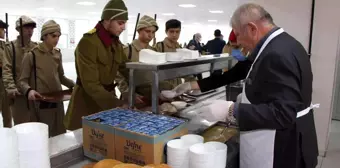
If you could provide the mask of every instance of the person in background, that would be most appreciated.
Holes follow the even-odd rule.
[[[167,36],[163,41],[156,43],[155,48],[156,51],[159,52],[176,52],[176,49],[182,48],[178,42],[179,37],[181,32],[181,23],[180,21],[175,19],[170,19],[172,20],[168,20],[165,25],[166,29],[165,31],[167,35]],[[174,86],[172,87],[174,87],[182,83],[182,79],[181,78],[177,78],[177,79],[166,80],[169,82]],[[190,81],[195,80],[194,77],[187,77],[186,76],[185,81]]]
[[[198,50],[201,55],[202,53],[202,51],[203,47],[202,47],[200,42],[201,42],[202,37],[200,33],[196,33],[193,37],[193,39],[189,41],[188,45],[187,46],[188,49],[193,50]]]
[[[101,19],[95,27],[94,29],[84,34],[76,48],[75,55],[76,71],[78,77],[71,98],[64,121],[65,127],[69,130],[74,130],[82,127],[82,117],[102,111],[118,107],[123,106],[124,102],[118,98],[115,93],[116,84],[114,82],[118,71],[123,77],[128,78],[128,71],[125,66],[125,64],[128,60],[123,51],[123,44],[119,41],[119,36],[125,29],[128,18],[128,11],[123,0],[110,0],[105,6],[102,13]]]
[[[41,32],[41,38],[42,42],[25,55],[22,62],[22,72],[19,79],[20,92],[25,94],[29,101],[29,107],[33,114],[36,114],[36,121],[47,124],[49,128],[49,136],[52,137],[66,132],[63,122],[65,112],[64,111],[63,101],[54,103],[48,102],[43,100],[44,98],[40,93],[46,93],[62,91],[62,84],[70,89],[74,87],[75,83],[64,75],[64,71],[62,61],[62,56],[60,49],[56,48],[61,34],[60,26],[53,20],[49,20],[43,24]]]
[[[124,47],[124,52],[130,62],[139,62],[139,53],[142,49],[146,49],[155,50],[153,47],[148,44],[152,41],[155,36],[156,31],[158,30],[158,26],[156,22],[152,17],[145,15],[139,21],[137,26],[138,38],[131,43]],[[145,82],[140,85],[136,86],[136,93],[140,95],[144,97],[149,101],[151,101],[151,96],[152,90],[151,83],[152,79],[147,76],[140,71],[136,71],[136,80]],[[129,89],[128,85],[126,81],[122,75],[118,74],[117,78],[115,80],[121,93],[128,93],[128,89]],[[159,86],[160,90],[173,89],[172,85],[168,82],[162,81]],[[129,94],[122,94],[123,100],[127,100]],[[136,101],[143,102],[141,98],[139,95],[139,99]]]
[[[247,3],[238,7],[231,18],[231,25],[236,35],[238,44],[252,52],[245,61],[240,61],[230,70],[218,78],[214,77],[206,78],[197,82],[185,83],[177,87],[174,91],[177,95],[192,89],[199,89],[203,91],[209,90],[223,86],[231,82],[240,79],[245,79],[241,99],[241,103],[236,103],[229,101],[218,100],[208,103],[196,113],[209,121],[224,121],[234,117],[237,119],[240,131],[240,167],[245,168],[316,168],[318,160],[318,148],[313,109],[319,106],[312,104],[312,88],[313,76],[310,59],[304,47],[297,40],[280,28],[276,26],[271,15],[265,9],[259,5],[251,3]]]
[[[189,41],[188,45],[187,46],[188,49],[194,50],[198,50],[198,51],[201,55],[203,51],[203,47],[200,42],[202,38],[201,34],[200,33],[196,33],[193,37],[193,39]],[[198,74],[196,75],[195,75],[199,81],[200,80],[203,78],[202,75],[203,74]]]
[[[214,33],[215,39],[208,41],[206,45],[205,45],[203,49],[210,54],[216,55],[217,54],[221,54],[223,50],[223,48],[226,44],[222,37],[223,37],[220,30],[218,28]],[[217,76],[222,74],[222,70],[217,70],[212,73],[213,76]]]
[[[12,115],[9,106],[9,101],[3,84],[2,73],[1,71],[0,88],[0,105],[3,121],[3,125],[4,127],[11,128],[12,126]],[[3,59],[5,52],[4,54],[5,46],[5,40],[4,42],[5,35],[5,31],[7,31],[8,27],[8,25],[4,22],[1,19],[0,21],[0,70],[2,71]]]
[[[38,43],[30,41],[37,23],[30,18],[26,16],[22,16],[16,21],[16,30],[20,33],[16,40],[10,42],[6,44],[5,53],[3,58],[2,77],[5,89],[10,100],[10,107],[13,117],[14,123],[15,125],[28,122],[35,121],[34,113],[33,115],[28,108],[27,103],[27,98],[23,95],[26,94],[19,91],[19,85],[18,81],[21,73],[22,67],[22,61],[25,54],[38,45]],[[22,28],[20,22],[20,18],[22,19]]]

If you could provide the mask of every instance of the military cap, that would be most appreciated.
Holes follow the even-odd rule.
[[[31,26],[35,28],[36,28],[36,22],[32,20],[32,19],[27,16],[24,15],[22,16],[16,21],[16,30],[19,31],[20,25],[20,18],[22,19],[22,26]]]
[[[127,8],[124,3],[123,0],[110,0],[105,6],[102,13],[101,19],[104,20],[128,20],[128,13]]]
[[[0,21],[0,28],[2,28],[7,29],[8,27],[8,25],[4,22],[1,20]]]
[[[137,25],[137,30],[141,30],[140,29],[153,26],[156,27],[156,31],[158,30],[158,26],[155,20],[155,19],[152,18],[152,17],[145,15],[139,20],[139,21]]]
[[[56,32],[61,32],[61,29],[59,24],[57,24],[54,20],[50,20],[46,22],[45,22],[42,27],[41,34],[41,39],[42,41],[42,37],[48,34]]]

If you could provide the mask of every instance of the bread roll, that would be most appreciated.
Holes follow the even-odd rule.
[[[93,168],[96,163],[90,163],[85,165],[81,168]]]
[[[166,164],[162,164],[155,167],[156,168],[172,168]]]
[[[156,168],[157,165],[153,164],[148,164],[150,165],[147,165],[141,168]]]
[[[112,168],[117,165],[122,164],[122,162],[116,160],[110,159],[106,159],[102,160],[93,166],[93,168]]]
[[[133,164],[119,164],[121,165],[117,165],[112,168],[143,168],[141,166]]]

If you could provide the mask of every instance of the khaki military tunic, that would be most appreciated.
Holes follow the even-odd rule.
[[[173,43],[167,38],[166,38],[161,42],[156,43],[155,48],[157,52],[176,52],[176,49],[182,48],[178,42],[177,43]],[[179,85],[180,84],[182,84],[182,79],[180,78],[175,79],[167,80],[167,81],[173,85],[173,88]],[[193,77],[185,77],[185,81],[192,81],[196,79]]]
[[[35,42],[30,42],[23,47],[22,46],[20,36],[17,39],[6,44],[5,53],[3,60],[3,70],[2,74],[4,86],[6,90],[7,94],[8,94],[14,90],[18,88],[18,81],[20,76],[21,68],[21,64],[24,57],[24,54],[28,52],[38,44]],[[10,100],[10,107],[13,117],[14,123],[15,125],[23,123],[35,121],[34,115],[30,113],[27,103],[27,99],[24,95],[24,93],[21,93],[22,95]],[[14,61],[15,65],[13,66]]]
[[[121,106],[124,103],[118,99],[115,94],[115,90],[113,84],[118,71],[126,78],[128,75],[128,71],[125,67],[125,63],[128,61],[123,52],[123,45],[118,41],[113,43],[106,47],[96,32],[98,30],[94,29],[93,30],[85,34],[80,41],[75,52],[75,60],[78,80],[74,89],[72,95],[66,115],[64,122],[67,129],[74,130],[82,127],[82,117],[102,111]]]
[[[7,96],[7,94],[4,87],[2,78],[1,76],[0,83],[0,106],[3,119],[3,126],[8,128],[12,127],[12,115],[9,106],[9,100]],[[5,52],[5,43],[4,41],[0,41],[0,64],[2,69],[2,62]],[[1,75],[2,77],[2,74]]]
[[[51,50],[48,49],[44,43],[40,43],[40,44],[31,50],[24,58],[22,64],[22,72],[19,79],[19,84],[21,92],[27,96],[28,92],[32,89],[37,91],[39,93],[44,93],[57,92],[62,90],[61,84],[71,89],[75,85],[73,81],[64,76],[64,72],[62,62],[62,55],[60,50],[55,48]],[[29,101],[29,106],[31,113],[35,115],[37,121],[47,124],[49,127],[49,135],[52,137],[66,132],[63,122],[65,113],[64,110],[63,102],[51,103],[43,101]]]
[[[152,77],[145,74],[145,72],[141,71],[135,71],[135,79],[139,81],[143,81],[145,82],[140,85],[136,86],[136,93],[140,94],[140,95],[145,97],[149,100],[151,100],[152,96]],[[154,48],[148,45],[146,48],[143,48],[139,40],[134,40],[132,43],[124,47],[124,52],[126,57],[127,56],[130,62],[139,62],[139,53],[142,49],[146,49],[155,50]],[[122,81],[126,81],[121,75],[117,75],[116,81],[118,85],[119,90],[123,93],[128,91],[128,85],[126,82],[122,82]],[[172,84],[169,83],[169,82],[163,81],[159,83],[159,90],[169,90],[173,88]]]

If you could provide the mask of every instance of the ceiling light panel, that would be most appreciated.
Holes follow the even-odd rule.
[[[225,13],[221,10],[210,10],[209,12],[211,13],[218,14]]]
[[[94,2],[87,1],[83,1],[81,2],[77,2],[78,5],[88,6],[92,6],[97,4]]]
[[[193,4],[180,4],[177,6],[184,8],[194,8],[197,6]]]

